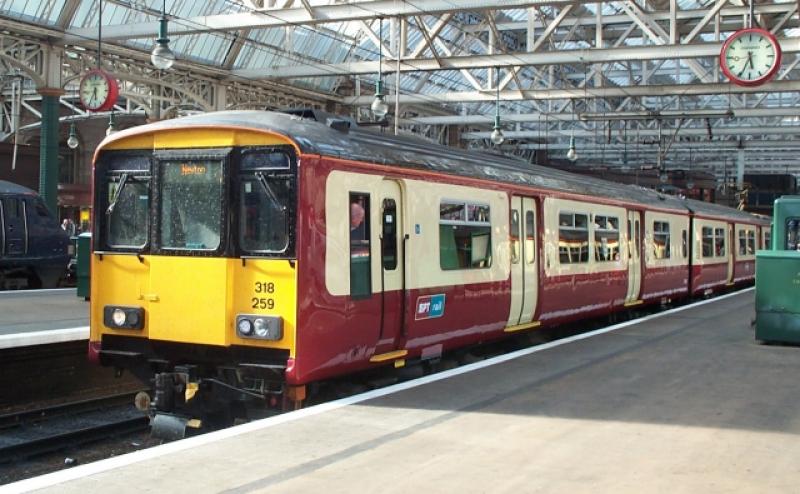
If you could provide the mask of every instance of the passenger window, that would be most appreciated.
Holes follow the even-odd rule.
[[[739,230],[738,235],[738,255],[742,256],[747,255],[747,232],[744,230]]]
[[[395,270],[397,266],[397,211],[395,199],[384,199],[383,204],[381,245],[383,269],[388,270]]]
[[[350,292],[352,297],[368,297],[371,293],[370,241],[369,221],[370,215],[370,195],[363,193],[350,193],[349,197],[350,241]]]
[[[511,260],[512,264],[518,264],[520,261],[520,227],[519,212],[516,208],[511,211]]]
[[[536,251],[535,236],[536,229],[534,211],[527,211],[525,218],[525,243],[526,261],[529,265],[535,262]]]
[[[559,260],[561,264],[588,263],[589,259],[589,244],[588,215],[575,213],[565,213],[563,212],[559,214]]]
[[[616,217],[596,215],[594,219],[595,260],[600,262],[609,261],[615,261],[619,260],[619,239],[620,235],[619,230],[619,219]]]
[[[671,257],[670,250],[670,226],[668,222],[660,221],[655,221],[653,225],[653,244],[654,252],[653,250],[654,259],[668,259]]]
[[[755,231],[747,231],[747,255],[755,255],[756,248]]]
[[[688,257],[688,245],[687,230],[683,229],[682,232],[682,244],[681,249],[683,259]]]
[[[714,235],[712,227],[702,227],[702,257],[713,257],[714,253]]]
[[[724,257],[726,254],[726,247],[725,230],[722,228],[716,228],[714,232],[715,241],[714,245],[715,249],[715,255],[718,257]]]
[[[446,270],[488,268],[491,264],[491,234],[490,211],[489,205],[456,201],[441,201],[440,206],[440,218],[439,222],[440,264],[441,269]]]
[[[764,234],[764,246],[763,246],[765,250],[769,250],[771,245],[771,232],[769,231],[765,231]]]

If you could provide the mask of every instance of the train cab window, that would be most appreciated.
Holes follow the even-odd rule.
[[[525,218],[525,243],[526,263],[531,264],[535,263],[536,254],[535,235],[536,229],[534,211],[526,211]]]
[[[682,242],[681,245],[681,254],[683,258],[687,258],[688,256],[688,234],[686,229],[683,229],[681,233]]]
[[[211,251],[217,250],[220,246],[221,237],[223,190],[223,163],[221,159],[193,159],[189,160],[166,160],[161,162],[162,168],[160,193],[161,197],[160,226],[160,247],[165,249]]]
[[[520,225],[519,210],[513,208],[511,211],[511,264],[518,264],[520,261]]]
[[[755,255],[756,247],[755,231],[751,230],[747,232],[747,255]]]
[[[712,227],[702,227],[702,258],[710,257],[714,257],[714,233]]]
[[[670,225],[668,222],[660,221],[654,221],[653,228],[653,253],[654,259],[669,259],[671,255],[670,252]]]
[[[275,255],[286,255],[290,248],[291,230],[290,219],[293,215],[294,201],[294,173],[291,169],[292,157],[283,150],[274,148],[246,149],[241,156],[238,191],[239,210],[238,215],[238,241],[241,249],[250,254]]]
[[[16,219],[20,219],[20,220],[24,218],[24,206],[22,201],[14,197],[7,197],[2,199],[4,216],[6,220]]]
[[[715,240],[714,243],[715,255],[718,257],[724,257],[726,254],[726,245],[725,230],[722,228],[716,228],[714,232],[714,236]]]
[[[371,286],[370,223],[370,195],[363,193],[349,193],[349,217],[350,239],[350,292],[352,297],[366,297],[371,295]]]
[[[619,217],[595,215],[594,220],[595,261],[602,262],[619,260],[620,254],[620,249],[619,240],[620,236],[619,227]]]
[[[150,194],[150,183],[149,176],[137,175],[125,173],[114,173],[107,176],[107,191],[108,205],[105,212],[106,218],[106,242],[108,248],[143,248],[147,242],[149,228]]]
[[[588,263],[589,259],[589,244],[588,215],[584,214],[560,212],[559,217],[559,260],[560,264]]]
[[[397,231],[397,215],[396,200],[389,198],[383,200],[382,221],[382,228],[381,245],[383,269],[390,271],[395,270],[397,266],[397,254],[398,250],[397,245],[398,240]]]
[[[440,266],[442,270],[475,269],[488,268],[491,264],[491,234],[490,209],[489,205],[456,201],[441,201],[440,207],[439,232],[440,236]]]

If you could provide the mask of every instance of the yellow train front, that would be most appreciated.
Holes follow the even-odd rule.
[[[90,356],[103,364],[130,371],[155,386],[150,404],[147,395],[138,404],[155,414],[155,425],[170,429],[207,426],[209,422],[229,423],[251,404],[260,408],[279,407],[286,398],[299,403],[304,388],[287,386],[285,376],[295,354],[296,293],[295,219],[297,206],[297,148],[285,137],[229,115],[229,119],[202,116],[184,123],[161,122],[125,131],[104,140],[95,157]]]

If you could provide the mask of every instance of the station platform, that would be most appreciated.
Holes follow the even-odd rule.
[[[88,303],[76,295],[76,288],[65,289],[5,291],[0,292],[0,349],[88,339],[89,310]]]
[[[748,290],[587,333],[352,397],[6,486],[9,492],[32,491],[82,494],[100,489],[118,493],[164,492],[185,493],[325,492],[330,493],[376,492],[393,493],[420,492],[794,492],[800,480],[800,383],[800,347],[757,345],[751,325],[755,292]]]

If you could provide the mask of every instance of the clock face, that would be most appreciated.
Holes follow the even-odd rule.
[[[98,111],[107,110],[111,108],[115,102],[118,92],[116,84],[114,80],[103,72],[99,70],[92,70],[82,78],[79,89],[79,95],[81,102],[86,109],[92,111]]]
[[[769,32],[759,28],[751,28],[736,32],[729,38],[723,46],[720,57],[721,66],[726,76],[735,84],[746,86],[755,86],[765,83],[773,77],[780,65],[781,55],[780,46],[775,38]]]

